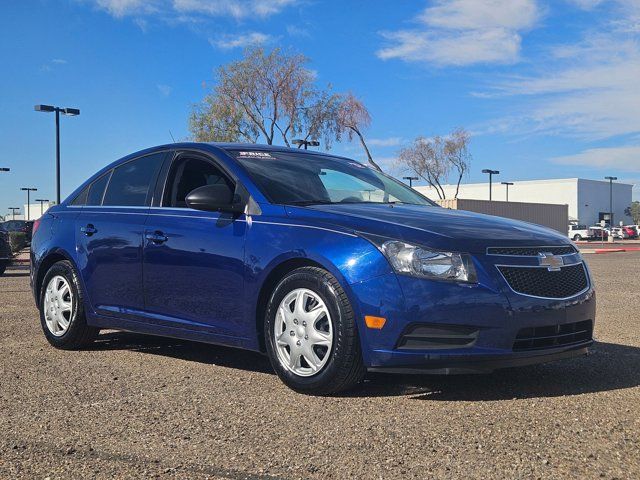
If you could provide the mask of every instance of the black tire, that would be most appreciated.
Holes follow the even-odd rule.
[[[6,269],[8,266],[8,262],[6,261],[0,261],[0,276],[3,275],[6,270]]]
[[[344,291],[335,277],[323,269],[314,267],[303,267],[290,272],[276,287],[268,303],[265,321],[265,343],[270,361],[273,368],[284,383],[292,389],[301,393],[317,395],[328,395],[352,388],[364,379],[366,369],[363,363],[360,343],[353,309]],[[277,309],[287,294],[298,288],[303,288],[311,290],[320,297],[325,304],[333,321],[333,344],[326,363],[318,372],[311,376],[299,376],[280,363],[276,349],[276,342],[274,336]]]
[[[88,345],[93,342],[99,333],[99,329],[91,326],[87,325],[84,307],[84,299],[78,276],[71,262],[64,260],[56,263],[47,271],[42,284],[40,294],[40,314],[41,326],[48,342],[53,346],[59,349],[70,350],[79,349]],[[54,336],[46,325],[44,310],[46,289],[51,279],[57,275],[62,276],[70,286],[72,293],[72,311],[70,317],[69,326],[65,333],[59,336]]]
[[[573,240],[576,241],[581,241],[582,239],[581,235],[577,234],[575,236],[574,234]]]

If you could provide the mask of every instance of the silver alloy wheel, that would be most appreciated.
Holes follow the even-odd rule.
[[[276,313],[274,333],[278,359],[283,366],[295,374],[304,377],[308,377],[316,374],[324,367],[330,357],[333,343],[333,327],[331,317],[327,307],[319,295],[309,289],[299,288],[288,293],[281,302]]]
[[[73,312],[73,295],[69,284],[65,278],[61,276],[56,276],[51,279],[46,288],[43,308],[44,310],[45,322],[50,333],[55,336],[62,336],[68,330]]]

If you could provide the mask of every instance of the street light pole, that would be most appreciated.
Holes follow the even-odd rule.
[[[12,220],[15,220],[15,216],[17,210],[18,211],[21,209],[18,207],[9,207],[8,209],[12,211]]]
[[[80,110],[75,108],[61,107],[57,107],[49,105],[35,105],[33,110],[43,112],[55,112],[56,134],[56,198],[57,204],[60,204],[61,199],[60,192],[61,177],[60,158],[60,128],[59,124],[60,118],[60,113],[69,116],[76,116],[80,114]]]
[[[41,208],[41,217],[43,214],[43,203],[45,202],[49,202],[49,200],[47,199],[37,199],[34,201],[40,202]]]
[[[301,148],[303,145],[306,151],[308,146],[318,146],[320,145],[319,141],[310,140],[298,139],[294,139],[291,144],[298,145],[298,148]]]
[[[30,220],[30,192],[33,191],[37,191],[37,188],[29,187],[22,187],[21,190],[27,192],[27,215],[25,219],[26,221]]]
[[[492,176],[501,173],[497,170],[488,169],[484,169],[483,168],[482,173],[489,174],[489,201],[492,201]]]
[[[405,179],[403,180],[408,180],[409,182],[410,188],[412,188],[412,182],[414,181],[418,181],[419,179],[419,177],[415,176],[405,176],[401,178]]]
[[[506,186],[506,200],[508,203],[509,199],[509,186],[513,185],[515,183],[511,182],[502,182],[500,183]]]
[[[613,211],[613,201],[612,188],[613,190],[612,184],[614,180],[617,180],[617,177],[611,176],[606,176],[604,179],[609,180],[610,186],[610,219],[609,217],[610,228],[611,232],[614,226],[613,220],[614,218]]]

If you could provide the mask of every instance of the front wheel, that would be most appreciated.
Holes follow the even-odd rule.
[[[302,393],[327,395],[351,388],[364,378],[365,372],[354,314],[348,298],[337,280],[327,271],[314,267],[303,267],[288,274],[276,287],[269,302],[266,313],[265,342],[272,366],[283,382],[291,388]]]
[[[573,240],[576,241],[581,241],[582,239],[581,235],[577,234],[575,236],[574,234]]]
[[[59,349],[76,349],[86,346],[94,340],[99,332],[97,328],[87,325],[84,309],[84,302],[80,283],[72,264],[66,260],[55,263],[46,273],[40,294],[40,311],[41,325],[46,338],[50,344]]]

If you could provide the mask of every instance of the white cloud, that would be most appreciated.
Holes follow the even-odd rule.
[[[591,141],[640,132],[640,89],[637,84],[640,77],[640,47],[635,39],[613,32],[594,34],[590,32],[587,39],[578,44],[557,46],[550,53],[550,58],[536,74],[511,78],[495,82],[492,89],[484,93],[487,97],[496,96],[520,97],[522,102],[518,103],[518,111],[511,119],[501,119],[497,121],[506,130],[570,135]]]
[[[366,141],[372,146],[384,147],[388,147],[399,146],[402,142],[403,139],[400,137],[390,137],[386,138],[373,138]]]
[[[48,62],[42,65],[41,64],[40,70],[44,72],[48,72],[53,70],[56,67],[68,64],[67,60],[59,58],[55,58],[53,59],[52,59]]]
[[[158,90],[162,96],[168,97],[172,92],[172,87],[168,85],[164,84],[158,84],[157,86]]]
[[[557,157],[551,159],[554,163],[592,167],[599,168],[605,168],[630,172],[640,172],[640,145],[628,145],[626,146],[595,148],[585,150],[577,154]]]
[[[209,39],[210,44],[215,47],[226,50],[237,48],[243,48],[252,45],[262,44],[269,41],[273,38],[269,35],[258,32],[251,32],[234,36],[230,34],[221,36],[215,39]]]
[[[603,3],[604,3],[605,0],[567,0],[570,2],[569,3],[573,4],[582,9],[586,10],[590,10],[598,6]]]
[[[288,25],[286,28],[287,33],[291,36],[294,37],[303,37],[307,38],[311,36],[308,30],[295,25]]]
[[[193,14],[207,17],[217,17],[226,16],[238,19],[257,16],[263,18],[280,12],[286,7],[294,4],[299,0],[79,0],[93,3],[99,8],[117,18],[129,16],[142,16],[158,14],[175,19],[176,15],[184,15],[184,19],[193,20]]]
[[[119,18],[132,15],[148,14],[153,13],[158,11],[159,7],[162,2],[159,0],[94,0],[97,7],[108,12],[112,16]]]
[[[486,63],[513,63],[519,60],[521,45],[521,33],[534,27],[543,13],[535,0],[454,0],[450,1],[436,0],[434,5],[427,8],[415,19],[420,28],[381,33],[383,37],[390,41],[391,45],[379,50],[376,54],[383,59],[399,58],[406,61],[425,62],[443,66],[451,65],[458,66]]]

